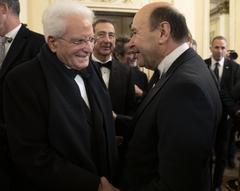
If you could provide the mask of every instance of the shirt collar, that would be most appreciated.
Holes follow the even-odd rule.
[[[178,47],[169,54],[162,60],[158,66],[158,70],[160,71],[160,74],[162,74],[166,73],[175,60],[189,48],[189,45],[186,43],[184,43]]]
[[[224,56],[220,61],[216,61],[212,56],[211,59],[211,65],[214,66],[215,66],[215,63],[219,63],[220,66],[223,66],[224,64]]]
[[[93,53],[92,56],[91,56],[93,61],[96,62],[103,63],[103,64],[108,62],[112,60],[112,56],[110,56],[108,60],[105,62],[100,61],[96,56],[95,57]]]
[[[7,37],[11,38],[13,40],[16,36],[22,25],[23,24],[19,24],[19,25],[5,35]]]

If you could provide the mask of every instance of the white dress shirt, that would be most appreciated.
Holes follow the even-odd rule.
[[[89,109],[90,109],[89,101],[88,98],[86,89],[85,84],[81,76],[80,75],[76,75],[76,77],[74,79],[78,86],[79,87],[80,93],[82,97]]]
[[[216,61],[212,56],[211,60],[211,64],[210,68],[213,72],[216,64],[217,63],[219,63],[218,67],[219,73],[219,82],[221,80],[223,72],[224,62],[224,56],[220,61]]]
[[[189,45],[186,43],[184,43],[178,47],[174,50],[162,60],[158,66],[158,70],[160,71],[160,79],[162,75],[166,73],[175,60],[189,48]]]
[[[22,25],[23,24],[19,24],[19,25],[5,35],[7,37],[12,39],[11,42],[7,42],[5,45],[5,55],[6,55],[10,48],[10,46],[11,46],[13,41],[16,36]]]
[[[112,56],[110,56],[110,58],[105,62],[103,62],[98,59],[92,54],[92,60],[96,62],[98,62],[102,64],[102,67],[100,67],[101,75],[102,73],[102,78],[107,88],[109,87],[109,82],[110,74],[111,72],[109,68],[105,67],[104,68],[104,63],[106,63],[112,60]]]

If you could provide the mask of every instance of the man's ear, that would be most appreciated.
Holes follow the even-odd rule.
[[[162,44],[168,40],[170,36],[171,32],[171,27],[169,23],[165,21],[164,21],[160,23],[157,29],[159,32],[159,43]]]
[[[0,3],[0,10],[1,14],[7,14],[7,13],[9,10],[9,8],[7,4],[5,3]]]
[[[52,52],[54,52],[55,54],[57,47],[57,43],[55,38],[51,36],[48,36],[47,39],[47,43]]]

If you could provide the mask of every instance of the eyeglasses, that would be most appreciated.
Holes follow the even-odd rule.
[[[84,38],[72,39],[68,40],[64,38],[60,37],[56,38],[62,40],[69,43],[69,44],[78,45],[84,45],[88,43],[88,42],[93,43],[95,42],[95,37],[91,36]]]
[[[101,32],[97,32],[96,35],[96,39],[102,39],[107,37],[107,35],[109,39],[111,39],[115,38],[115,33],[114,32],[110,32],[100,31]]]

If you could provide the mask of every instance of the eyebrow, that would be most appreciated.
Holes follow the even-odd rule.
[[[226,48],[226,46],[214,46],[214,48]]]

